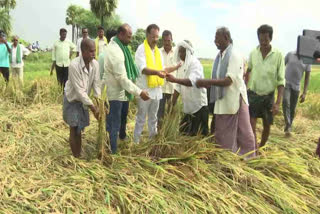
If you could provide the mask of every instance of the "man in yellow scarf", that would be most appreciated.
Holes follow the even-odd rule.
[[[141,133],[142,133],[146,118],[147,115],[148,119],[148,129],[150,138],[157,134],[157,114],[159,106],[160,99],[162,99],[162,86],[164,83],[164,78],[166,74],[171,72],[177,69],[180,65],[164,69],[162,56],[161,51],[157,48],[157,43],[159,39],[159,28],[156,24],[152,24],[147,27],[146,32],[146,40],[138,48],[135,55],[135,59],[140,75],[137,81],[137,86],[143,90],[145,90],[148,92],[150,99],[145,101],[138,97],[138,111],[136,117],[136,121],[134,133],[134,142],[139,144]]]
[[[96,39],[95,40],[95,41],[96,52],[95,57],[97,61],[99,57],[99,55],[103,53],[108,43],[108,42],[105,36],[104,35],[104,28],[100,26],[99,28],[98,26],[98,35]]]

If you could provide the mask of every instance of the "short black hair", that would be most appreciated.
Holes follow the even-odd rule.
[[[68,31],[64,28],[61,28],[60,30],[60,34]]]
[[[156,30],[160,31],[160,29],[158,25],[154,24],[150,24],[147,28],[146,30],[146,34],[150,34],[152,29],[156,29]]]
[[[121,32],[125,33],[127,31],[126,27],[130,27],[130,25],[126,23],[121,25],[120,25],[117,30],[117,34],[120,34]]]
[[[258,38],[259,38],[259,34],[261,34],[268,33],[269,35],[270,40],[272,40],[273,34],[273,28],[269,25],[265,24],[263,25],[262,25],[258,28],[257,33]]]
[[[107,37],[108,42],[110,42],[111,38],[117,35],[117,30],[113,29],[109,30],[107,30],[106,35],[106,39]]]
[[[101,26],[100,25],[97,29],[99,30],[97,31],[102,30],[104,31],[104,28]]]
[[[233,40],[232,40],[230,31],[227,27],[221,26],[223,27],[219,27],[217,30],[217,32],[222,34],[231,44],[233,44]]]
[[[166,36],[170,36],[171,38],[171,40],[173,40],[171,31],[167,30],[164,30],[162,34],[162,38]]]

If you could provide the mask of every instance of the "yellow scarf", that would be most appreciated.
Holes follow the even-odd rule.
[[[95,55],[97,61],[99,57],[99,42],[100,38],[98,36],[95,40],[96,54]],[[104,35],[103,39],[106,45],[108,44],[108,42],[105,36]]]
[[[154,55],[153,57],[152,51],[146,39],[144,42],[145,53],[146,57],[147,68],[155,70],[162,71],[163,69],[162,65],[162,61],[160,53],[160,51],[156,45],[154,51]],[[156,75],[147,75],[147,84],[149,88],[155,88],[163,85],[164,83],[164,79]]]

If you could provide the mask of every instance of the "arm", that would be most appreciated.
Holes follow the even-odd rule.
[[[196,85],[199,89],[201,87],[209,88],[211,86],[217,86],[226,87],[231,85],[232,83],[232,79],[229,77],[227,77],[223,79],[201,79],[197,80]]]
[[[285,73],[284,64],[284,60],[282,56],[281,54],[279,57],[278,67],[277,76],[277,82],[278,88],[277,86],[278,92],[276,103],[275,102],[272,109],[273,115],[274,115],[278,114],[279,110],[280,102],[281,104],[284,89],[285,81]]]
[[[177,90],[174,90],[174,93],[172,99],[172,106],[175,106],[178,98],[180,94],[179,93]]]
[[[167,81],[174,83],[175,83],[189,87],[192,87],[192,81],[191,83],[190,79],[180,79],[176,78],[171,74],[167,74],[166,77]]]
[[[54,43],[52,50],[52,60],[53,62],[51,67],[50,74],[51,76],[53,73],[53,71],[56,65],[56,54],[55,45]]]
[[[54,74],[53,73],[53,71],[56,65],[56,61],[53,61],[50,72],[50,75]]]
[[[161,71],[159,71],[151,69],[145,67],[142,71],[142,74],[149,75],[156,75],[160,77],[160,78],[164,78],[166,76],[165,72]]]
[[[305,73],[305,77],[304,86],[303,93],[300,97],[300,103],[302,103],[306,100],[305,99],[306,96],[309,83],[310,75],[310,71],[306,71]]]
[[[5,39],[4,43],[6,46],[8,53],[11,54],[11,49],[6,40]]]
[[[177,66],[168,67],[164,69],[166,73],[170,73],[176,70],[181,67],[182,63],[181,65],[181,62],[176,65]]]

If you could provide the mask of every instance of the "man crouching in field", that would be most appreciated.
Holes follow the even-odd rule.
[[[101,92],[100,87],[100,79],[99,66],[98,62],[94,59],[95,55],[95,46],[94,42],[88,39],[83,39],[81,43],[81,48],[82,56],[75,58],[71,63],[69,68],[68,81],[66,82],[65,93],[63,104],[63,118],[66,123],[70,126],[70,146],[74,157],[79,157],[81,152],[81,133],[85,127],[89,125],[89,115],[88,108],[90,108],[94,115],[97,120],[99,117],[99,111],[94,105],[92,101],[89,97],[92,88],[95,97],[99,97]]]

